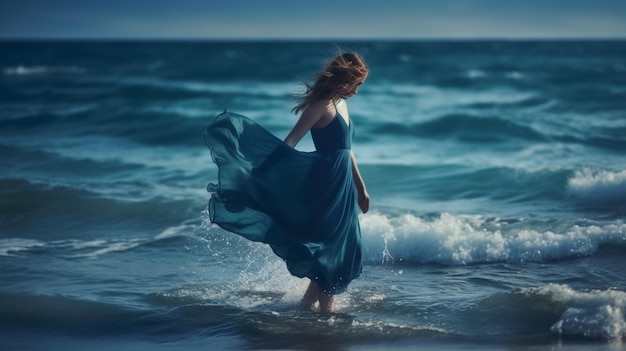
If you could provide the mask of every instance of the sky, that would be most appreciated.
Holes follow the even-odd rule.
[[[626,39],[626,0],[369,0],[160,0],[0,0],[0,38],[79,38],[152,39],[450,39],[489,38],[516,39],[593,38]]]

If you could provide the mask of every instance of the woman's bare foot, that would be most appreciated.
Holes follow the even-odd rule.
[[[318,286],[315,282],[311,281],[301,301],[300,305],[302,309],[313,310],[315,303],[319,302],[320,313],[332,313],[333,311],[332,304],[333,306],[333,295],[327,294],[320,291]]]

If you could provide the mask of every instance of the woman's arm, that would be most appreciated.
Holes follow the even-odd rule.
[[[369,209],[369,204],[370,200],[369,195],[366,189],[365,184],[361,175],[359,171],[355,156],[351,150],[352,171],[353,177],[357,188],[358,196],[358,202],[359,206],[363,213],[367,213]]]
[[[293,148],[304,136],[308,131],[320,121],[327,108],[327,103],[325,102],[318,101],[310,104],[305,108],[302,114],[297,122],[285,139],[284,142]]]

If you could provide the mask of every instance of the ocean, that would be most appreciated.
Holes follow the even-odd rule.
[[[626,151],[626,41],[160,41],[4,41],[0,45],[0,350],[176,350],[181,349],[234,350],[626,350]],[[224,109],[250,117],[282,140],[298,118],[290,112],[303,88],[301,79],[310,79],[339,49],[360,51],[371,68],[368,80],[348,102],[355,131],[353,147],[371,197],[371,211],[361,216],[364,271],[336,301],[336,313],[329,316],[296,308],[308,282],[293,276],[267,246],[242,239],[209,223],[206,185],[217,179],[217,170],[202,139],[203,128]],[[314,150],[309,135],[296,148],[305,151]]]

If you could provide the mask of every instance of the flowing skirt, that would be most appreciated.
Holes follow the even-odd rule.
[[[209,205],[210,220],[226,230],[240,235],[250,240],[269,244],[273,251],[286,262],[289,272],[296,277],[307,277],[316,282],[322,291],[328,294],[336,294],[344,292],[350,282],[360,274],[362,268],[361,255],[361,237],[358,219],[357,194],[352,172],[350,149],[342,149],[327,153],[299,151],[289,146],[247,117],[226,111],[217,117],[205,130],[204,139],[219,170],[217,184],[209,184],[207,190],[212,193]]]

